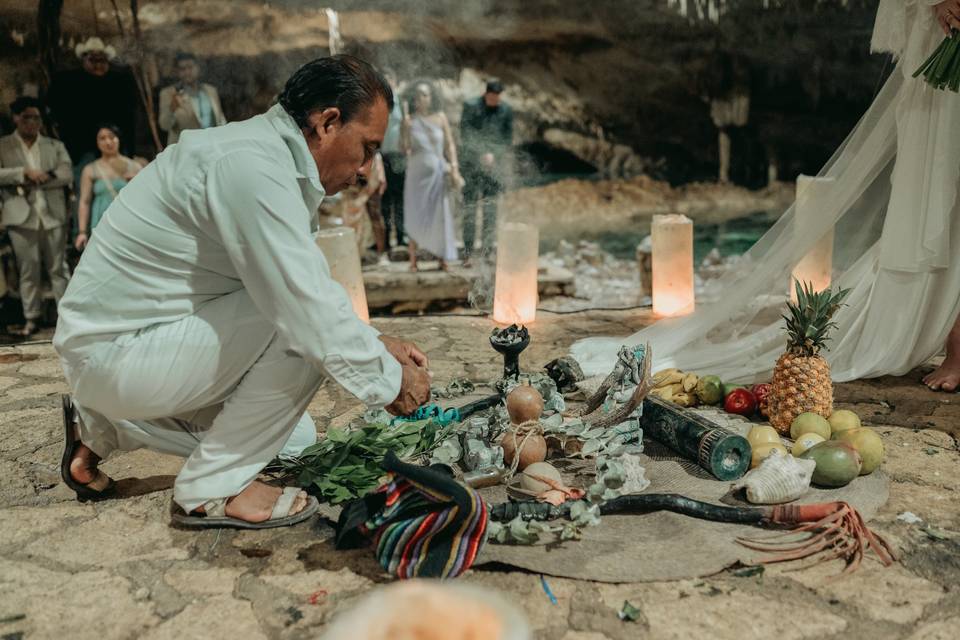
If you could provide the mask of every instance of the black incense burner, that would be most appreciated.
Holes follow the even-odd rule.
[[[503,372],[503,378],[518,380],[520,372],[519,365],[519,354],[529,345],[530,339],[528,328],[513,324],[503,329],[494,329],[489,339],[492,347],[503,356],[504,361]]]

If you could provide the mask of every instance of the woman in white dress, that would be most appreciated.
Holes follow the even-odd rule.
[[[605,373],[614,365],[620,344],[652,343],[655,369],[672,366],[719,375],[726,380],[743,382],[767,379],[786,344],[781,315],[788,297],[792,269],[825,235],[834,230],[833,286],[851,289],[845,305],[834,317],[838,325],[826,355],[836,381],[906,373],[938,353],[951,334],[947,362],[924,380],[931,388],[953,390],[960,381],[960,328],[949,334],[960,312],[960,216],[957,195],[960,184],[960,94],[936,90],[912,74],[940,43],[951,25],[960,28],[960,0],[881,0],[871,49],[894,54],[900,62],[861,121],[819,175],[821,179],[800,219],[793,205],[743,257],[741,261],[706,291],[693,315],[658,322],[625,339],[591,338],[575,343],[571,352],[589,374]]]
[[[463,179],[459,172],[456,151],[448,120],[442,110],[436,91],[429,82],[419,81],[413,85],[413,93],[407,113],[413,113],[404,119],[403,140],[407,155],[404,195],[405,228],[409,239],[410,269],[416,272],[418,245],[439,258],[440,269],[446,270],[448,261],[457,259],[457,254],[452,211],[448,190],[463,188]]]

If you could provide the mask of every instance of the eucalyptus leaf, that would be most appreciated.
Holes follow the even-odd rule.
[[[531,530],[530,523],[525,521],[520,516],[510,521],[508,525],[511,539],[522,544],[533,544],[538,541],[539,537],[538,533]]]
[[[603,444],[599,439],[595,439],[591,440],[587,440],[584,444],[580,452],[584,456],[590,455],[596,453],[602,448]]]
[[[542,426],[546,429],[559,429],[563,424],[563,417],[561,414],[557,413],[541,420],[540,422]]]

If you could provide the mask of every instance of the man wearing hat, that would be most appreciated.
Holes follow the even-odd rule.
[[[501,99],[503,87],[499,80],[492,79],[487,82],[485,94],[464,104],[460,125],[461,141],[461,169],[466,183],[463,192],[464,211],[463,226],[463,237],[465,248],[465,262],[469,262],[474,249],[476,226],[476,211],[478,202],[482,202],[483,225],[481,235],[482,246],[484,253],[492,248],[497,212],[497,196],[503,191],[505,171],[509,166],[513,132],[513,113],[509,105]]]
[[[76,46],[75,53],[81,61],[81,68],[62,72],[56,75],[51,84],[48,100],[59,134],[74,162],[77,181],[84,166],[97,157],[96,135],[101,123],[115,124],[120,130],[121,153],[132,157],[135,143],[135,115],[138,104],[137,90],[131,75],[111,68],[111,62],[117,54],[114,49],[95,36]]]

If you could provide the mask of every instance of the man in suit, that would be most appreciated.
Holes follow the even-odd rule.
[[[175,84],[162,89],[159,96],[159,112],[158,125],[168,133],[167,145],[176,144],[183,130],[194,129],[203,129],[224,124],[225,120],[216,88],[209,84],[199,82],[200,70],[196,57],[189,53],[181,53],[176,56],[176,68],[179,81]]]
[[[41,269],[45,270],[49,278],[54,296],[58,304],[65,291],[69,278],[65,260],[65,248],[68,214],[65,190],[72,181],[72,163],[63,143],[39,134],[41,123],[40,102],[34,98],[20,96],[10,105],[16,129],[13,134],[0,138],[0,198],[2,205],[0,224],[7,228],[20,271],[20,291],[26,323],[22,333],[27,336],[36,331],[42,314]]]

